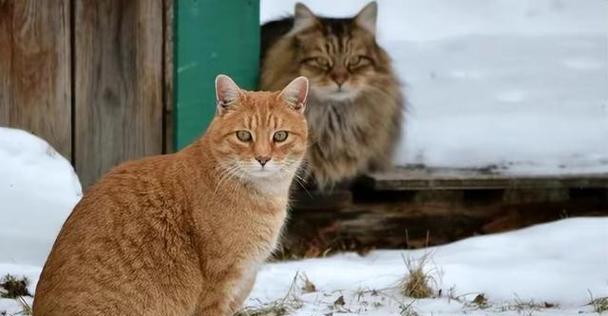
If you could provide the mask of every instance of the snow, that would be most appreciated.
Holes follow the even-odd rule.
[[[608,0],[379,0],[379,40],[392,56],[410,103],[404,140],[396,158],[396,164],[419,164],[442,167],[472,167],[497,166],[506,172],[531,174],[608,172]],[[534,311],[534,315],[568,315],[591,312],[590,297],[608,297],[608,218],[572,218],[502,234],[475,237],[447,245],[421,250],[379,250],[362,257],[349,252],[326,258],[265,264],[262,268],[247,305],[258,305],[284,298],[298,273],[294,295],[304,304],[290,315],[321,315],[341,311],[345,315],[398,315],[405,309],[425,314],[517,315]],[[33,292],[47,254],[62,224],[82,194],[80,184],[69,162],[58,154],[44,141],[24,131],[0,127],[0,276],[8,273],[30,278],[29,290]],[[438,298],[414,300],[401,296],[395,286],[408,274],[404,258],[416,262],[425,256],[429,257],[425,269],[435,280],[431,283]],[[357,12],[368,0],[304,0],[316,13],[334,16],[348,16]],[[294,0],[261,0],[261,21],[292,13]],[[0,299],[0,311],[16,313],[21,309],[14,300]],[[480,309],[470,302],[481,292],[489,301],[488,309]],[[304,294],[300,288],[304,275],[315,284],[317,291]],[[524,306],[529,302],[558,304],[552,308]],[[333,305],[340,295],[344,297],[345,306]]]
[[[0,278],[8,273],[17,276],[25,276],[32,281],[28,289],[33,292],[40,270],[63,223],[82,194],[80,183],[70,163],[43,140],[25,131],[0,127]],[[18,309],[13,301],[0,298],[0,310],[17,311]]]
[[[608,22],[608,2],[603,0],[578,1],[573,0],[379,0],[378,39],[393,58],[410,104],[402,144],[394,163],[400,165],[423,165],[437,167],[478,168],[493,166],[507,173],[551,174],[608,172]],[[332,16],[352,16],[369,1],[342,0],[328,1],[302,1],[318,14]],[[265,21],[292,13],[295,1],[262,0],[261,20]]]
[[[445,314],[464,313],[483,315],[494,313],[509,315],[532,309],[540,315],[563,315],[593,311],[588,304],[592,297],[608,297],[608,218],[573,218],[508,233],[471,238],[443,246],[419,250],[379,250],[362,257],[352,253],[339,254],[334,257],[265,264],[261,269],[257,282],[247,304],[253,306],[271,302],[284,297],[292,285],[295,276],[299,275],[292,295],[302,302],[302,307],[292,311],[291,315],[314,315],[340,311],[347,315],[399,315],[403,309],[425,314]],[[0,275],[26,276],[30,281],[29,290],[33,293],[43,264],[51,245],[63,222],[82,195],[80,185],[69,162],[59,155],[44,141],[24,131],[0,127],[0,190],[2,231],[0,229]],[[396,287],[407,274],[405,260],[419,262],[426,255],[428,259],[425,270],[435,280],[431,283],[438,298],[413,300],[400,295]],[[0,299],[0,311],[6,310],[10,315],[22,310],[15,300]],[[470,302],[481,292],[489,301],[489,308],[481,310]],[[300,286],[305,275],[318,289],[312,293],[302,293]],[[527,302],[556,304],[555,308],[521,307]],[[335,306],[334,302],[342,295],[345,301],[344,306]]]
[[[552,223],[539,225],[513,232],[471,238],[443,246],[419,250],[390,250],[374,251],[364,257],[349,253],[326,258],[266,264],[262,269],[248,303],[255,306],[261,302],[270,302],[284,297],[296,274],[306,276],[316,287],[317,293],[297,293],[305,305],[290,315],[322,315],[337,310],[332,307],[338,296],[343,296],[347,304],[340,310],[349,311],[343,315],[400,315],[400,305],[411,305],[411,310],[424,314],[478,313],[484,315],[494,312],[509,316],[501,311],[512,309],[511,314],[518,314],[515,304],[533,301],[538,304],[551,303],[559,307],[540,310],[540,314],[555,315],[565,315],[592,311],[588,305],[591,297],[608,297],[608,230],[608,218],[571,218]],[[434,291],[442,290],[442,298],[414,300],[401,296],[395,288],[408,273],[403,258],[418,262],[424,255],[428,256],[426,270],[435,280]],[[469,303],[474,297],[482,293],[489,300],[490,308],[480,311]],[[447,298],[448,294],[454,297],[460,297],[463,303]],[[382,306],[373,306],[373,302],[382,302]],[[372,295],[372,290],[379,290],[379,295]]]
[[[495,0],[491,1],[479,0],[376,0],[379,6],[378,19],[379,40],[382,44],[391,41],[431,41],[455,37],[468,34],[502,35],[507,34],[531,34],[535,35],[595,33],[606,34],[608,30],[608,2],[601,0],[580,1],[576,0]],[[331,1],[315,0],[261,0],[261,22],[292,14],[295,2],[302,2],[318,14],[327,16],[344,17],[353,16],[371,0],[335,0]]]

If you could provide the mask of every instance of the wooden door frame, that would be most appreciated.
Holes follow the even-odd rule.
[[[182,149],[203,133],[215,113],[215,102],[214,79],[220,72],[229,75],[244,89],[256,89],[259,73],[260,29],[259,25],[260,7],[259,0],[174,0],[174,39],[173,100],[173,149]]]

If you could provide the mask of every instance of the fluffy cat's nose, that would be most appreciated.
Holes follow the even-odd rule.
[[[262,165],[260,166],[265,166],[266,163],[270,160],[271,160],[271,158],[266,156],[256,156],[255,159]]]
[[[340,88],[348,79],[348,74],[344,72],[335,72],[331,74],[331,76],[332,80],[337,83],[337,84]]]

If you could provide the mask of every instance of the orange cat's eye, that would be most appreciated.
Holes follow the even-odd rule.
[[[242,130],[236,132],[236,135],[239,140],[243,142],[249,142],[252,140],[252,136],[250,132]]]
[[[273,136],[273,140],[276,142],[282,142],[286,140],[288,136],[288,132],[286,131],[276,131]]]

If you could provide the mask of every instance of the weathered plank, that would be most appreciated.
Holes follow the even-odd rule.
[[[512,189],[389,191],[376,192],[364,191],[355,191],[351,202],[346,204],[311,207],[307,205],[299,205],[297,200],[293,206],[287,226],[284,243],[285,251],[280,256],[289,258],[293,255],[298,256],[318,256],[338,250],[351,250],[364,251],[371,248],[416,248],[442,244],[480,234],[501,232],[568,217],[579,216],[606,216],[608,212],[608,188],[599,189],[569,189],[565,195],[563,189],[537,190],[524,189],[516,193]]]
[[[164,65],[163,63],[164,71],[164,140],[164,153],[170,153],[175,151],[174,142],[174,117],[173,113],[174,107],[174,87],[173,89],[174,76],[174,0],[164,0],[164,19],[163,23],[164,39],[163,53]]]
[[[45,0],[20,0],[18,1],[0,1],[0,126],[7,126],[24,129],[45,139],[63,156],[70,160],[72,154],[71,131],[71,100],[70,35],[70,0],[49,1]]]
[[[437,190],[464,189],[504,189],[509,188],[513,189],[532,188],[546,189],[565,188],[608,188],[608,173],[598,174],[547,175],[513,175],[476,170],[454,169],[397,168],[386,172],[367,175],[362,178],[359,184],[365,188],[377,191]]]
[[[163,0],[83,0],[75,2],[75,71],[75,165],[84,188],[92,183],[107,170],[123,161],[149,155],[162,153],[163,139]]]

